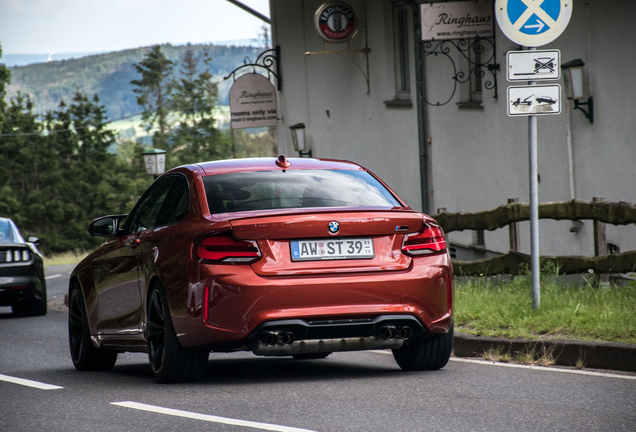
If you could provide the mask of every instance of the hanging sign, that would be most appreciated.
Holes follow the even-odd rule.
[[[316,33],[326,42],[331,43],[341,43],[346,42],[356,34],[358,26],[358,17],[353,8],[345,2],[332,2],[326,3],[319,7],[315,14],[314,21]]]
[[[420,5],[421,17],[422,40],[440,40],[483,37],[494,37],[494,29],[493,4],[492,0],[487,0],[478,2],[457,2],[429,3]]]
[[[512,41],[520,45],[530,47],[537,47],[550,43],[560,36],[567,26],[571,18],[573,6],[573,0],[544,0],[540,1],[530,0],[496,0],[495,7],[495,13],[498,24],[504,34]]]
[[[277,116],[276,95],[274,87],[270,81],[265,76],[253,73],[240,76],[233,84],[230,90],[231,129],[237,129],[267,127],[276,127],[278,122]]]

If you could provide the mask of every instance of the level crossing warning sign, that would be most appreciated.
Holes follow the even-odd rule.
[[[497,21],[502,31],[510,40],[523,46],[536,47],[547,44],[558,38],[567,26],[571,17],[573,4],[573,0],[496,0],[495,9]]]

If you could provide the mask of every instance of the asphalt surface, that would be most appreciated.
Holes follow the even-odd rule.
[[[298,431],[479,431],[530,431],[549,430],[572,431],[633,431],[636,423],[636,375],[554,368],[532,368],[455,358],[441,371],[405,373],[399,369],[388,351],[336,353],[323,360],[297,361],[290,358],[261,358],[248,353],[211,354],[204,380],[193,384],[162,385],[155,383],[144,354],[122,354],[112,371],[79,373],[73,368],[68,351],[66,330],[67,314],[53,309],[44,317],[16,317],[0,307],[0,431],[57,431],[80,430],[120,431],[166,431],[179,430],[250,431],[263,430]],[[64,274],[48,280],[49,298],[65,295],[68,271],[60,267],[47,269],[47,275]],[[15,377],[62,387],[48,390],[33,387],[36,383],[15,383]]]

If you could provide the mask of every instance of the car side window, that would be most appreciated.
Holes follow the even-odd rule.
[[[128,219],[129,225],[127,231],[133,233],[148,230],[156,227],[157,217],[175,181],[176,177],[170,176],[152,185],[150,190],[144,195],[133,212]]]
[[[189,191],[186,179],[180,176],[175,176],[170,190],[166,196],[163,202],[156,218],[155,227],[170,225],[180,222],[185,216],[189,208]]]

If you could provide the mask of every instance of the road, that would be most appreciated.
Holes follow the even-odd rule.
[[[82,430],[117,431],[253,431],[264,430],[287,431],[533,431],[633,431],[636,424],[636,374],[619,375],[607,372],[594,374],[562,369],[517,367],[453,358],[443,370],[431,372],[402,372],[388,351],[334,353],[328,359],[299,361],[288,358],[261,358],[248,353],[211,353],[205,378],[196,384],[159,385],[153,380],[145,354],[121,354],[112,372],[79,372],[73,368],[68,351],[65,312],[52,310],[44,317],[14,317],[7,308],[0,308],[0,431],[59,431]],[[47,269],[49,298],[64,296],[67,288],[69,268],[60,266]],[[37,388],[41,383],[58,387],[50,389]],[[16,378],[32,381],[15,383]]]

